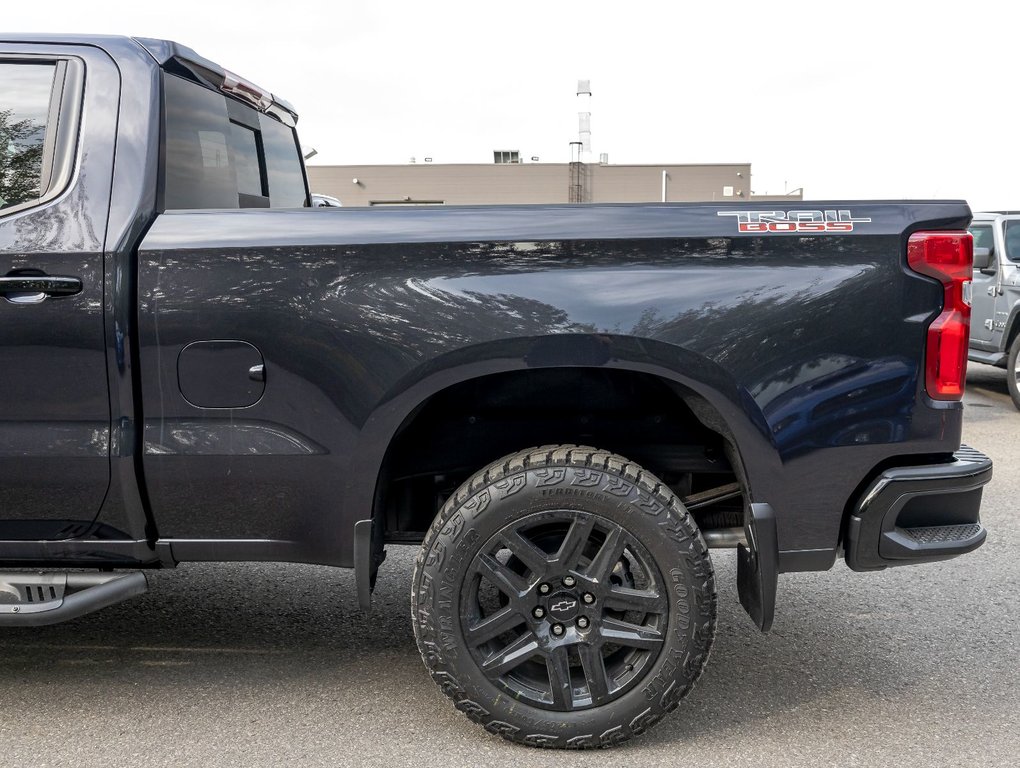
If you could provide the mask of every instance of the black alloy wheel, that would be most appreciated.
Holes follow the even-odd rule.
[[[548,446],[511,455],[476,474],[449,499],[428,534],[413,577],[412,610],[419,647],[433,678],[467,716],[506,738],[531,745],[581,748],[614,745],[646,729],[679,704],[700,674],[714,636],[715,592],[711,560],[696,525],[675,495],[654,476],[620,456],[586,447]]]
[[[513,698],[540,707],[563,711],[608,704],[634,685],[662,651],[668,604],[663,578],[650,555],[622,526],[597,516],[572,510],[552,510],[528,516],[505,526],[479,550],[468,569],[461,596],[461,630],[474,659],[491,681]]]

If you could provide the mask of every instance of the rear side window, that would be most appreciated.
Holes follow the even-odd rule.
[[[273,118],[212,90],[173,75],[164,74],[164,131],[163,210],[268,207],[303,207],[307,199],[303,169],[294,130]]]
[[[56,66],[54,63],[0,63],[0,211],[38,201],[47,190],[44,164]]]

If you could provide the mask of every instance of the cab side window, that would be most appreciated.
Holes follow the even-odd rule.
[[[48,190],[50,170],[47,154],[53,95],[53,85],[57,70],[57,63],[0,62],[0,216],[10,209],[25,207],[40,200]]]

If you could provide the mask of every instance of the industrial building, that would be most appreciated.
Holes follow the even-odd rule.
[[[311,192],[338,198],[344,206],[567,203],[681,202],[802,200],[802,189],[783,196],[756,196],[750,191],[751,164],[676,164],[616,165],[608,163],[608,154],[601,153],[594,163],[591,142],[591,88],[589,79],[577,81],[578,140],[569,142],[572,156],[569,163],[524,162],[520,149],[494,149],[492,164],[433,164],[428,157],[423,164],[413,161],[404,165],[365,165],[311,166],[307,168]]]
[[[494,152],[495,163],[487,164],[448,164],[418,163],[402,165],[362,165],[308,166],[309,183],[313,192],[337,197],[346,206],[446,204],[476,204],[666,202],[801,200],[803,196],[800,189],[788,195],[753,196],[750,189],[751,167],[749,163],[711,164],[618,165],[606,163],[525,163],[501,160],[520,156],[513,150]]]

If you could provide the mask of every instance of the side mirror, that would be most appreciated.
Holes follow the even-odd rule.
[[[973,250],[973,266],[974,270],[980,271],[985,274],[990,274],[994,272],[994,264],[992,260],[993,250],[986,247],[975,247]]]

